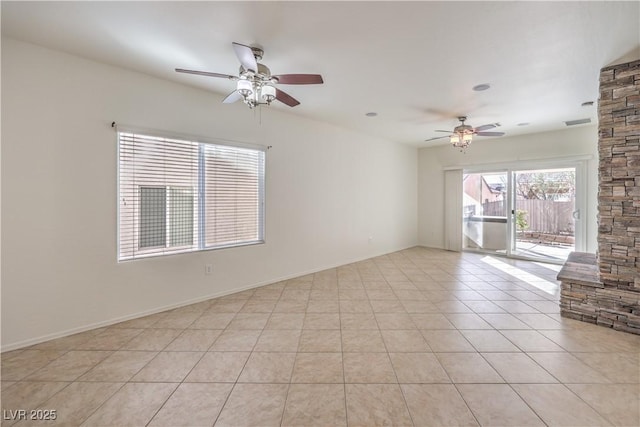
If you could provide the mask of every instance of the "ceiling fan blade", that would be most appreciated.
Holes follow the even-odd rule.
[[[435,137],[425,140],[425,142],[427,142],[439,139],[446,138],[449,136],[442,136],[440,137]]]
[[[484,131],[490,129],[494,128],[497,126],[494,124],[485,124],[487,125],[483,125],[476,128],[474,130],[478,132]]]
[[[210,72],[191,70],[183,69],[176,68],[175,71],[181,73],[200,75],[212,77],[226,78],[232,80],[236,80],[239,78],[238,77],[230,75]]]
[[[322,84],[323,80],[322,76],[317,74],[283,74],[272,76],[278,79],[278,83],[283,84],[303,85],[306,84]]]
[[[452,131],[448,130],[436,130],[433,132],[441,132],[452,133]]]
[[[222,101],[224,104],[228,104],[233,103],[242,99],[242,95],[236,90],[231,93]]]
[[[291,107],[295,107],[295,106],[300,104],[301,103],[286,93],[276,88],[276,99],[285,104]]]
[[[245,69],[256,73],[258,68],[256,59],[251,48],[251,47],[234,42],[233,43],[233,47],[236,54],[240,62]]]
[[[502,136],[506,134],[503,132],[476,132],[475,134],[479,136]]]

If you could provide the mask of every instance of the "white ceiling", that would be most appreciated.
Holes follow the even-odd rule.
[[[2,34],[8,36],[225,95],[235,88],[229,80],[174,73],[174,67],[237,74],[238,64],[231,42],[261,46],[266,51],[262,61],[274,74],[297,73],[322,73],[326,84],[315,86],[279,86],[302,103],[294,109],[275,102],[271,107],[397,141],[424,147],[447,139],[427,143],[423,140],[440,135],[433,130],[454,128],[458,115],[468,115],[471,126],[499,122],[507,136],[566,128],[563,121],[587,118],[597,122],[596,107],[581,107],[584,101],[597,101],[599,68],[640,58],[640,2],[204,2],[1,2]],[[491,89],[474,93],[472,86],[489,82]],[[375,118],[364,117],[370,110],[379,113]],[[527,121],[530,126],[516,126]]]

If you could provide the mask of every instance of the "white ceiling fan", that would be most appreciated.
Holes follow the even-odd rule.
[[[288,74],[272,75],[270,69],[258,61],[262,59],[264,52],[261,48],[248,46],[233,42],[233,48],[241,64],[238,76],[203,71],[199,71],[176,68],[175,72],[222,78],[236,81],[236,89],[224,99],[222,103],[231,103],[241,100],[251,108],[261,105],[268,105],[275,99],[291,107],[299,105],[299,101],[283,91],[274,86],[278,84],[304,85],[309,84],[323,84],[323,76],[316,74]]]
[[[486,130],[495,128],[501,125],[499,123],[487,124],[478,127],[474,127],[464,124],[468,117],[464,116],[461,116],[457,119],[462,123],[453,129],[453,131],[441,130],[435,130],[435,132],[445,132],[450,134],[446,136],[436,137],[425,140],[426,141],[430,141],[448,137],[453,146],[459,148],[463,149],[468,147],[472,141],[474,135],[483,136],[494,136],[496,137],[505,135],[505,132],[487,132]]]

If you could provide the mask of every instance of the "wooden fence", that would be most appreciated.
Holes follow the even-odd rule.
[[[516,200],[516,210],[525,212],[524,217],[527,223],[526,231],[554,234],[574,234],[574,221],[573,219],[574,201],[562,201],[527,199],[522,200]],[[505,216],[507,211],[505,207],[506,202],[502,201],[483,203],[483,216]]]

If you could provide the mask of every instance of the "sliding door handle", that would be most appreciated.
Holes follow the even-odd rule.
[[[572,216],[574,220],[580,220],[580,210],[575,210],[574,212],[573,210]]]

